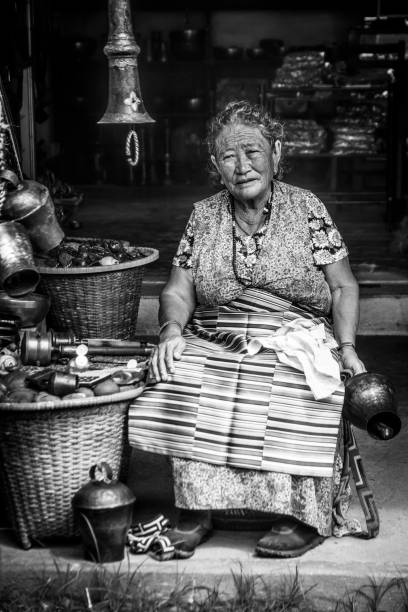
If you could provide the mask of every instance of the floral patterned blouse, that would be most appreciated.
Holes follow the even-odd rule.
[[[224,190],[195,204],[173,261],[173,265],[192,270],[198,302],[211,305],[228,303],[242,292],[244,279],[247,284],[265,289],[319,313],[328,314],[331,307],[331,295],[321,267],[340,260],[349,254],[340,234],[323,203],[312,192],[274,180],[272,199],[263,226],[250,237],[234,228],[232,202],[228,191]]]

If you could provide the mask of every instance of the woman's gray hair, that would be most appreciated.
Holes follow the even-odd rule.
[[[274,147],[276,140],[282,141],[284,134],[283,125],[279,122],[273,119],[269,113],[262,107],[251,103],[245,100],[229,102],[219,113],[208,122],[206,142],[208,147],[209,154],[217,157],[216,140],[219,135],[225,127],[235,124],[240,124],[257,127],[266,140]],[[219,174],[211,163],[209,169],[210,174],[213,179],[219,180]],[[280,161],[278,168],[274,172],[275,178],[281,178],[282,174],[282,165]]]

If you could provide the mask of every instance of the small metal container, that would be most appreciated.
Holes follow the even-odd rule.
[[[70,393],[72,393],[77,389],[78,385],[78,376],[68,373],[60,372],[58,371],[53,373],[48,382],[48,390],[50,393],[61,397]]]
[[[74,496],[72,502],[75,519],[80,531],[84,547],[85,558],[101,563],[119,561],[123,560],[127,533],[130,528],[132,520],[133,505],[136,499],[132,491],[125,485],[116,480],[112,480],[112,471],[109,464],[103,462],[90,468],[90,475],[91,481],[82,487]]]
[[[16,222],[12,221],[0,223],[0,282],[7,293],[13,297],[18,297],[23,296],[34,291],[40,279],[39,274],[34,262],[32,246],[28,236],[23,226]]]

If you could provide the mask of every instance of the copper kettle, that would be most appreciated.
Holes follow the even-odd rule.
[[[385,440],[391,439],[397,435],[401,428],[401,421],[397,413],[397,404],[394,387],[385,375],[371,372],[364,372],[345,379],[345,394],[343,410],[343,414],[353,425],[368,432],[370,436],[376,439]]]

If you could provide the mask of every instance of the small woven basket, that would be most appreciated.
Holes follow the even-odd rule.
[[[136,328],[142,284],[145,266],[158,259],[158,251],[152,248],[140,247],[145,256],[133,261],[107,266],[64,268],[37,267],[41,277],[40,290],[51,298],[51,307],[47,319],[50,327],[57,331],[71,330],[78,338],[100,337],[120,339],[130,339],[136,337]],[[88,238],[74,239],[78,241],[86,241]]]
[[[52,537],[71,537],[76,534],[71,504],[74,493],[89,480],[89,470],[92,465],[101,461],[107,461],[113,469],[114,477],[118,478],[126,460],[127,420],[129,402],[143,392],[143,386],[112,395],[61,401],[57,403],[49,402],[12,404],[8,403],[0,404],[0,480],[4,491],[10,519],[23,548],[30,549],[32,541]]]

